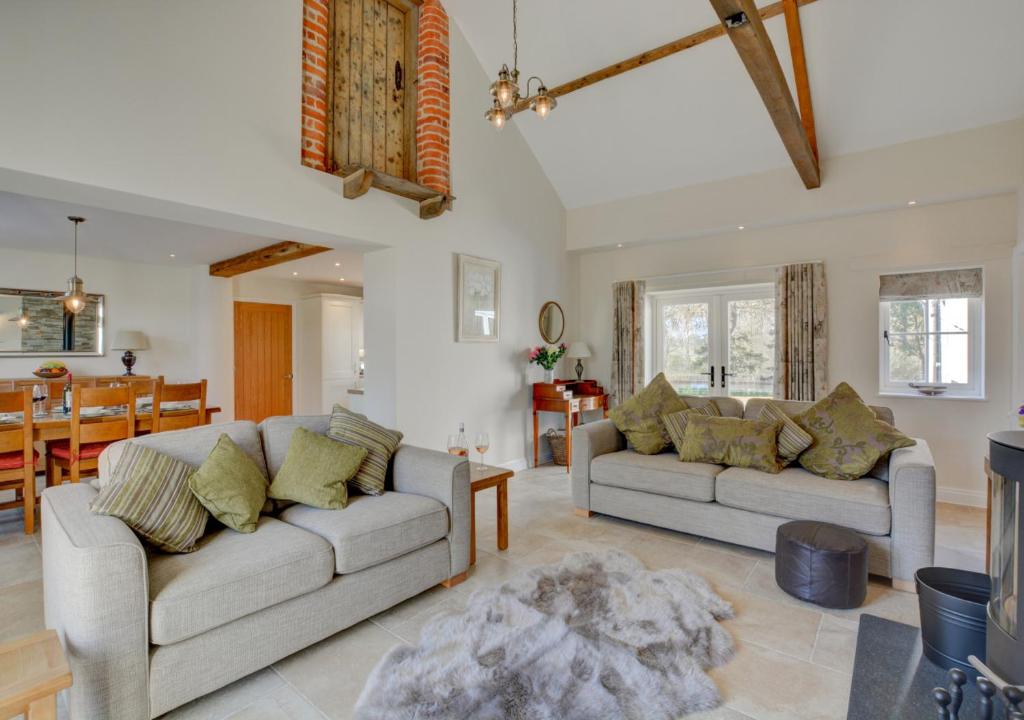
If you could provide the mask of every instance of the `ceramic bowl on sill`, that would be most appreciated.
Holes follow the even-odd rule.
[[[931,396],[938,396],[944,394],[948,389],[948,385],[931,383],[909,383],[909,387],[915,390],[922,395]]]

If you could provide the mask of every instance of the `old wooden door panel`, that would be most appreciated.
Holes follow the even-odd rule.
[[[363,167],[414,181],[415,168],[410,158],[414,157],[415,127],[409,118],[414,117],[416,68],[415,51],[416,3],[412,0],[335,0],[333,20],[332,71],[333,94],[331,151],[335,169]]]
[[[292,414],[292,306],[247,302],[234,302],[235,387],[235,419],[260,422],[267,417]]]

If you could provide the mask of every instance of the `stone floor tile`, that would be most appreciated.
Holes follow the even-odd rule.
[[[858,628],[857,624],[825,614],[823,618],[811,659],[813,663],[842,672],[852,673],[855,659]]]
[[[258,701],[265,705],[271,701],[265,699],[283,684],[281,677],[270,668],[266,668],[243,678],[215,692],[192,701],[161,716],[161,720],[221,720],[248,708]],[[247,715],[240,715],[247,720],[251,718]],[[279,719],[275,716],[266,716],[275,720]],[[263,716],[253,715],[252,718],[262,718]]]
[[[23,534],[19,536],[26,539],[21,541],[12,541],[0,548],[0,588],[41,579],[42,573],[41,552],[37,544]]]
[[[41,579],[24,583],[0,588],[0,643],[44,629],[43,586]]]
[[[736,614],[735,618],[724,623],[726,627],[734,636],[802,660],[811,660],[822,617],[821,611],[808,609],[770,599],[740,590],[726,589],[720,592],[723,597],[732,603]]]

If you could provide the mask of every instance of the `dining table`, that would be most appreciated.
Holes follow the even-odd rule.
[[[33,439],[38,442],[42,442],[69,439],[71,430],[71,416],[59,409],[53,409],[44,415],[35,415],[33,421]],[[136,411],[136,433],[149,432],[152,427],[152,408],[144,409]],[[81,417],[81,423],[104,422],[114,421],[124,417],[123,411],[117,414],[101,415],[90,417]],[[194,408],[189,409],[171,410],[161,408],[161,417],[171,417],[195,412]],[[206,408],[205,424],[209,424],[215,414],[222,412],[221,408],[217,406],[211,406]],[[20,423],[20,416],[15,420]]]

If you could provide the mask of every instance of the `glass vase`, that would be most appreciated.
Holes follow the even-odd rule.
[[[553,383],[555,379],[555,374],[554,369],[544,369],[544,381],[547,383]]]

